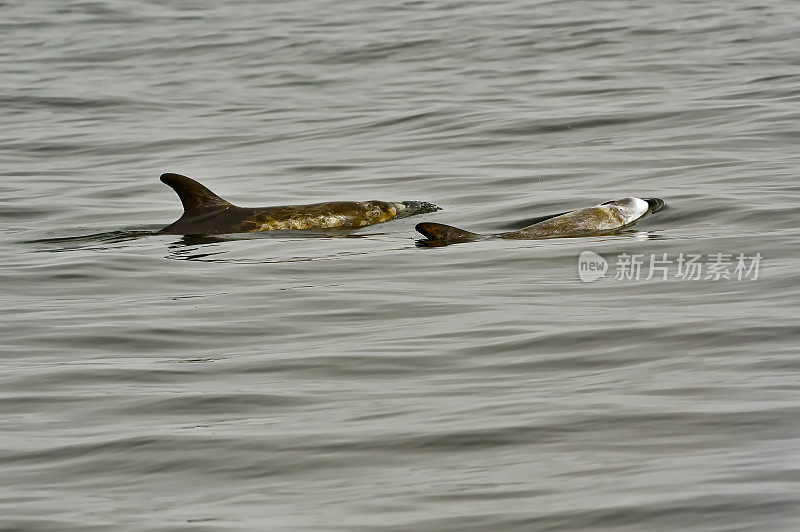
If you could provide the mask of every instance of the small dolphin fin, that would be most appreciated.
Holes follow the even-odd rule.
[[[451,226],[443,224],[428,222],[424,222],[416,225],[415,229],[430,240],[443,241],[467,241],[479,239],[481,235]]]
[[[178,195],[182,203],[184,210],[183,218],[189,218],[214,212],[232,206],[232,204],[221,198],[200,183],[188,177],[179,174],[171,173],[165,173],[160,176],[160,180],[172,188]]]

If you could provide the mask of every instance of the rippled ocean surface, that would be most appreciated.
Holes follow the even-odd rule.
[[[800,526],[800,277],[798,273],[800,140],[800,7],[794,1],[419,1],[384,3],[362,0],[12,2],[0,4],[0,219],[2,263],[0,358],[0,529],[7,531],[235,530],[448,531],[519,530],[797,530]],[[387,222],[349,234],[297,233],[192,237],[153,235],[182,213],[177,196],[157,179],[163,171],[190,175],[235,204],[254,206],[339,200],[425,200],[442,206],[441,212]],[[417,246],[416,222],[437,221],[488,233],[522,227],[529,218],[631,196],[663,198],[669,207],[618,236],[530,241],[493,240],[431,248]],[[577,259],[588,250],[608,261],[606,277],[583,283]],[[690,278],[680,260],[699,254],[699,279]],[[643,261],[640,272],[624,269],[631,255]],[[735,270],[740,253],[750,270]]]

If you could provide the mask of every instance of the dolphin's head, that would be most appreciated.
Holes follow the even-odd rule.
[[[622,218],[625,224],[630,224],[650,213],[660,210],[665,205],[662,199],[654,198],[645,200],[640,198],[631,197],[608,201],[601,204],[602,206],[606,206],[614,208]]]

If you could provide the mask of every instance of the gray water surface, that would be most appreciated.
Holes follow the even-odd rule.
[[[800,10],[795,2],[467,1],[380,3],[367,1],[114,2],[8,2],[0,7],[0,232],[0,316],[0,530],[427,530],[796,530],[800,525],[800,399],[798,225],[800,110]],[[157,180],[166,171],[190,175],[235,204],[254,206],[339,200],[430,201],[444,209],[343,234],[231,235],[213,238],[153,235],[182,213],[176,194]],[[434,248],[417,247],[416,222],[435,221],[483,232],[510,230],[530,218],[628,196],[662,197],[669,207],[618,236],[534,241],[487,241]],[[704,265],[717,253],[761,258],[757,277],[683,279],[672,262],[666,275],[647,276],[651,258],[699,254]],[[579,279],[578,256],[588,249],[609,261],[607,276],[587,284]],[[645,263],[639,280],[616,278],[620,255],[641,255]]]

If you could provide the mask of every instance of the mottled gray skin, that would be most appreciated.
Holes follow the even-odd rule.
[[[389,220],[406,213],[406,205],[411,205],[420,212],[430,212],[439,208],[423,202],[387,202],[381,201],[347,202],[343,201],[301,205],[276,206],[257,208],[248,208],[236,206],[221,198],[200,183],[182,175],[166,172],[160,179],[177,193],[184,207],[184,213],[178,220],[160,231],[165,234],[216,234],[280,230],[326,229],[330,228],[355,229]]]
[[[481,240],[489,238],[518,239],[538,239],[595,236],[615,233],[632,225],[646,216],[661,209],[664,205],[663,200],[656,198],[644,200],[637,198],[626,198],[619,200],[614,200],[595,206],[539,219],[536,223],[516,231],[487,235],[474,233],[448,225],[428,222],[417,224],[416,229],[432,242],[451,243]]]

